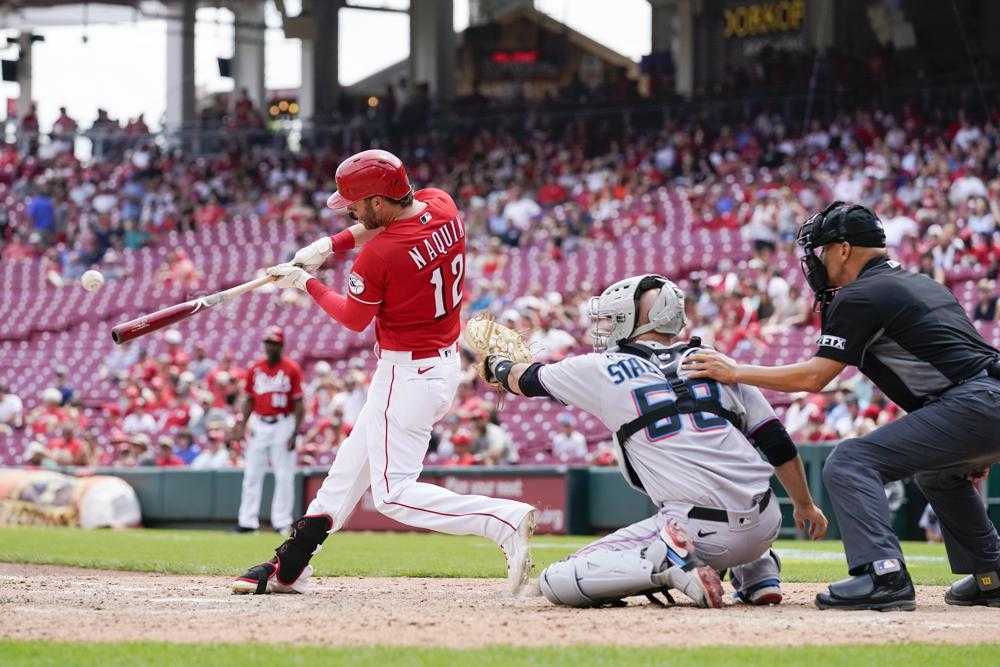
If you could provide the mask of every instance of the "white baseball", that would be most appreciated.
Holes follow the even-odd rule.
[[[104,284],[105,280],[103,275],[99,270],[91,269],[84,272],[80,279],[81,284],[86,291],[96,291]]]

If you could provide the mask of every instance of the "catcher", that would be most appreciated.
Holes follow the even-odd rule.
[[[676,588],[701,607],[723,607],[723,591],[719,573],[729,570],[736,600],[753,606],[781,603],[780,562],[770,546],[780,531],[781,513],[769,487],[772,473],[776,474],[793,502],[796,526],[817,540],[826,534],[827,520],[811,498],[798,452],[771,407],[757,388],[686,379],[677,373],[681,359],[701,344],[697,338],[682,343],[673,340],[685,325],[683,292],[663,276],[651,274],[621,280],[590,301],[595,352],[549,364],[531,363],[530,354],[517,333],[489,320],[470,320],[464,334],[467,344],[481,354],[480,371],[485,380],[507,391],[529,397],[547,397],[594,414],[613,432],[620,468],[630,485],[649,496],[660,509],[654,516],[626,527],[545,568],[538,581],[542,594],[553,603],[581,607],[621,604],[623,598],[642,594],[661,604],[654,594]]]

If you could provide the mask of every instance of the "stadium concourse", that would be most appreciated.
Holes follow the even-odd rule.
[[[559,121],[528,118],[489,129],[471,122],[446,131],[408,135],[389,146],[404,158],[418,187],[433,184],[457,194],[469,231],[471,262],[466,281],[466,315],[485,309],[519,329],[531,330],[538,354],[551,359],[586,348],[585,298],[622,276],[649,271],[665,273],[688,291],[689,333],[743,360],[765,363],[794,361],[810,354],[818,331],[791,242],[797,224],[828,200],[843,199],[872,205],[883,219],[893,256],[951,287],[991,343],[1000,344],[995,282],[1000,255],[997,115],[976,119],[959,109],[905,104],[879,110],[857,109],[815,121],[802,133],[778,113],[758,113],[740,121],[672,120],[629,124],[627,112],[580,115]],[[278,141],[218,140],[209,156],[167,147],[157,137],[133,133],[97,158],[79,162],[67,141],[0,146],[0,464],[239,466],[240,446],[227,437],[237,411],[241,370],[261,352],[261,334],[270,324],[284,327],[287,353],[306,368],[308,417],[300,464],[328,464],[351,425],[373,362],[371,333],[358,335],[332,325],[301,294],[261,290],[162,334],[115,349],[108,334],[113,323],[251,278],[261,268],[287,259],[297,247],[343,224],[323,208],[339,158],[373,139],[363,127],[332,148],[290,151]],[[604,429],[594,420],[548,403],[512,399],[498,414],[493,395],[469,376],[450,416],[438,424],[427,463],[457,464],[578,462],[613,463]],[[831,393],[798,397],[774,396],[794,437],[803,442],[833,440],[871,430],[898,412],[866,381],[855,375]],[[74,281],[89,267],[99,268],[109,281],[101,290],[87,294]],[[336,257],[323,270],[327,283],[342,286],[350,257]]]

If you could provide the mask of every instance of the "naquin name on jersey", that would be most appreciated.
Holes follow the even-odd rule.
[[[456,242],[465,237],[464,227],[460,216],[446,222],[432,232],[429,239],[425,238],[421,243],[410,248],[408,254],[418,270],[423,268],[440,254],[446,253]]]

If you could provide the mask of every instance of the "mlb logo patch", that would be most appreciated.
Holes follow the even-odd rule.
[[[818,340],[818,346],[823,347],[829,347],[842,350],[846,350],[846,339],[831,335],[822,335]]]
[[[432,217],[430,212],[426,212],[422,215],[421,215],[419,219],[420,223],[425,225],[430,221]]]

